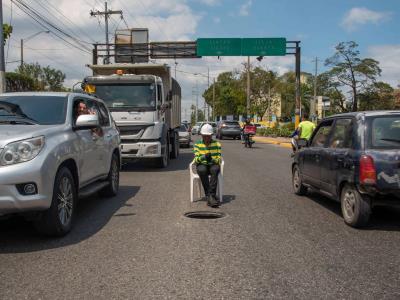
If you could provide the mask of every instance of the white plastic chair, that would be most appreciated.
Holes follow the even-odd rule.
[[[204,190],[202,186],[200,178],[196,171],[196,166],[193,161],[192,161],[189,166],[190,178],[190,196],[191,202],[194,202],[194,197],[195,199],[194,191],[196,185],[198,188],[198,194],[201,199],[204,195]],[[223,201],[223,176],[224,164],[224,160],[221,158],[220,172],[218,176],[217,195],[219,199],[219,202],[222,203]]]

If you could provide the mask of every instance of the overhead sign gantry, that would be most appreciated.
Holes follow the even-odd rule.
[[[295,105],[296,127],[299,123],[301,110],[300,85],[300,76],[301,54],[300,41],[287,41],[286,38],[278,37],[272,38],[200,38],[195,41],[171,42],[124,43],[108,44],[94,44],[93,55],[93,65],[98,64],[98,59],[102,58],[104,63],[110,63],[112,58],[115,62],[134,63],[149,59],[173,59],[200,58],[206,56],[216,56],[220,57],[227,56],[255,56],[259,57],[268,56],[276,56],[295,55],[296,94]]]

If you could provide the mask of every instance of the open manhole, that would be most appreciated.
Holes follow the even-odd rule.
[[[225,214],[220,212],[206,211],[196,211],[194,212],[188,212],[184,214],[185,217],[197,219],[216,219],[221,218],[225,216]]]

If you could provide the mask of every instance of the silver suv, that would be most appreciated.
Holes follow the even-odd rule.
[[[47,93],[31,92],[29,93],[9,93],[0,95],[0,216],[21,213],[33,218],[36,227],[40,232],[50,235],[62,236],[70,231],[73,223],[77,199],[100,191],[107,196],[113,196],[117,194],[119,186],[120,154],[120,138],[110,114],[102,100],[85,94],[73,93]]]

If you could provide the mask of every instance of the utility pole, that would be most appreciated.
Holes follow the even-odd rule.
[[[0,37],[1,41],[0,46],[0,93],[4,93],[6,90],[5,70],[4,51],[4,42],[3,21],[3,17],[2,0],[0,0]]]
[[[300,80],[301,72],[301,49],[299,45],[301,43],[296,41],[295,54],[295,65],[296,85],[296,96],[295,101],[296,105],[295,110],[295,125],[297,129],[299,122],[300,124],[301,106],[301,84]]]
[[[105,3],[105,10],[104,12],[100,11],[90,11],[90,15],[93,16],[100,16],[104,15],[105,19],[105,28],[106,46],[107,56],[105,60],[106,64],[109,64],[110,53],[109,46],[109,41],[108,26],[108,22],[109,16],[115,14],[120,14],[122,17],[122,11],[120,10],[115,10],[117,11],[112,10],[108,10],[107,5],[107,0]]]
[[[210,117],[210,106],[211,105],[207,104],[207,121],[209,121]],[[208,84],[207,86],[209,90],[210,84],[210,74],[209,67],[207,67],[208,69],[208,78],[207,76],[208,80]]]
[[[214,77],[213,84],[213,93],[212,108],[212,118],[214,122],[215,120],[215,86],[216,84],[215,79]]]
[[[199,111],[198,106],[198,82],[196,79],[196,124],[198,121],[198,117],[199,119],[198,113],[198,109]]]
[[[246,114],[246,119],[249,118],[250,110],[250,56],[248,56],[247,65],[247,97]]]
[[[312,102],[311,100],[310,110],[310,114],[313,121],[314,121],[315,117],[316,106],[317,100],[317,80],[318,66],[318,62],[319,60],[317,56],[315,59],[315,67],[314,84],[314,96]]]

